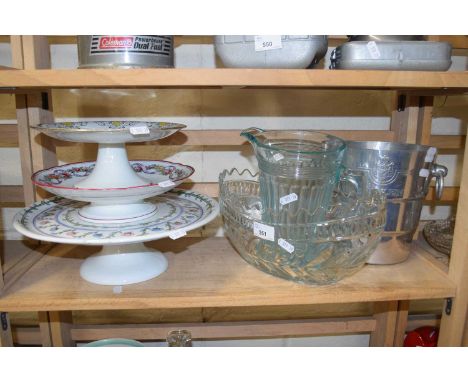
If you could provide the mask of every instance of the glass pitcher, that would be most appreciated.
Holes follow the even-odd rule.
[[[297,130],[291,131],[267,131],[257,128],[250,128],[241,132],[242,136],[246,137],[253,146],[258,163],[259,171],[260,195],[263,207],[262,219],[265,223],[278,224],[302,224],[317,221],[322,218],[324,207],[328,206],[334,189],[340,179],[342,157],[346,146],[344,141],[339,138],[318,132]]]

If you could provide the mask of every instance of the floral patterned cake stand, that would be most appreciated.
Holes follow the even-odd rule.
[[[158,213],[147,218],[121,224],[113,223],[91,222],[82,218],[78,212],[85,203],[60,197],[56,197],[35,203],[16,214],[13,226],[23,235],[39,240],[59,243],[89,245],[103,245],[103,249],[98,253],[86,259],[81,266],[80,273],[83,278],[90,282],[103,285],[124,285],[146,281],[164,272],[167,268],[167,260],[161,252],[147,248],[141,243],[168,237],[177,238],[186,232],[203,226],[215,218],[219,211],[218,203],[213,199],[193,191],[175,189],[164,194],[151,198],[150,201],[157,207]]]
[[[77,142],[98,143],[98,153],[96,161],[91,173],[87,176],[73,184],[74,188],[85,190],[134,189],[148,187],[148,181],[134,170],[128,160],[125,143],[132,142],[142,142],[163,139],[187,126],[175,123],[134,121],[88,121],[86,122],[73,122],[42,124],[34,128],[41,132],[56,139]],[[118,222],[137,220],[144,218],[156,212],[154,206],[149,203],[144,202],[143,197],[138,200],[127,203],[116,200],[112,203],[102,203],[98,197],[81,211],[82,217],[91,221]],[[176,183],[172,181],[162,192],[174,187]],[[59,188],[52,188],[47,191],[54,192]],[[49,170],[58,170],[60,166]],[[44,188],[42,183],[37,184]]]
[[[114,222],[119,223],[129,220],[146,217],[150,214],[156,212],[156,206],[143,200],[166,192],[183,182],[187,178],[193,174],[194,170],[191,166],[165,161],[151,160],[129,161],[134,173],[145,181],[144,185],[137,186],[110,188],[84,188],[80,185],[92,174],[95,167],[95,162],[84,162],[68,164],[38,171],[32,177],[33,183],[38,186],[53,194],[75,200],[89,202],[90,204],[84,205],[79,212],[83,219],[94,221]],[[142,216],[136,215],[140,210],[135,205],[143,206]]]

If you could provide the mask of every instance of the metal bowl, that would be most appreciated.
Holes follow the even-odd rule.
[[[348,35],[348,41],[425,41],[425,35]]]

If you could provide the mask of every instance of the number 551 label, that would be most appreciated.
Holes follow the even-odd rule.
[[[274,227],[263,224],[256,222],[255,221],[253,227],[254,235],[261,238],[265,240],[274,241],[275,241],[275,231]]]
[[[264,51],[268,50],[281,49],[282,47],[281,35],[257,35],[254,37],[255,43],[255,51]]]

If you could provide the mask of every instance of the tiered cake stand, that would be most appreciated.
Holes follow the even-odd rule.
[[[167,237],[176,238],[211,221],[217,216],[219,209],[216,201],[197,192],[174,189],[181,182],[193,174],[194,169],[188,165],[156,160],[128,161],[125,142],[138,142],[162,139],[185,127],[179,124],[135,121],[127,122],[104,122],[59,123],[42,125],[37,128],[51,137],[74,142],[94,142],[99,144],[97,162],[84,162],[58,166],[35,173],[32,178],[33,183],[58,196],[35,203],[19,212],[14,219],[14,226],[21,234],[39,240],[61,243],[104,246],[101,251],[83,262],[80,272],[82,277],[89,282],[106,285],[124,285],[145,281],[157,276],[167,269],[167,261],[162,253],[145,247],[142,243]]]

